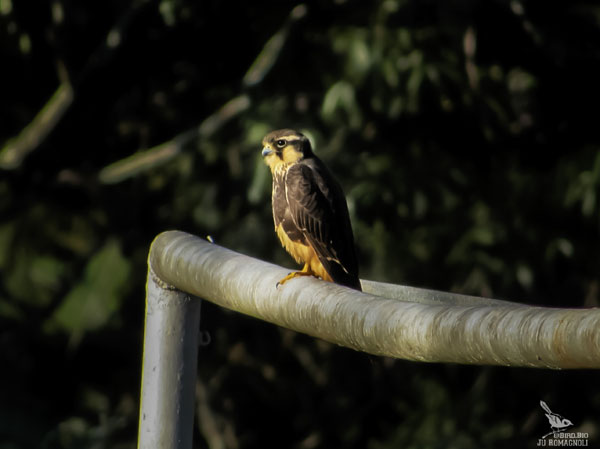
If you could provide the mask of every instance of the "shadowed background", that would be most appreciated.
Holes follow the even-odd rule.
[[[132,448],[136,441],[147,250],[153,237],[163,230],[178,229],[205,236],[230,249],[295,268],[273,233],[270,198],[271,179],[260,155],[262,137],[273,128],[294,127],[309,135],[317,153],[345,187],[363,278],[553,306],[598,306],[600,274],[600,135],[597,130],[600,69],[600,7],[593,2],[474,1],[438,2],[403,0],[239,3],[183,0],[99,2],[0,0],[0,45],[3,81],[0,87],[0,448]],[[596,373],[418,364],[360,354],[203,304],[201,328],[211,341],[200,348],[195,445],[199,448],[485,448],[532,447],[550,429],[539,403],[540,399],[598,441],[600,394]]]

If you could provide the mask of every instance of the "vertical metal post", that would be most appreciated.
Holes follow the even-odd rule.
[[[197,370],[198,337],[201,301],[197,298],[167,285],[156,278],[153,272],[149,268],[147,287],[145,327],[143,357],[141,403],[139,424],[138,449],[192,449],[194,413],[195,385]]]

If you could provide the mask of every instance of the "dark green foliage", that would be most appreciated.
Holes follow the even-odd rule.
[[[244,253],[294,267],[273,233],[270,206],[270,176],[260,157],[260,139],[270,130],[288,126],[308,133],[318,153],[345,187],[357,242],[362,277],[553,306],[597,306],[600,283],[600,135],[597,130],[600,70],[600,7],[593,2],[548,2],[319,1],[302,6],[289,2],[202,2],[183,0],[83,2],[60,0],[43,5],[29,0],[0,0],[0,45],[3,80],[0,93],[0,265],[0,448],[135,448],[147,251],[152,238],[166,228],[213,236],[217,243]],[[428,365],[380,359],[336,347],[204,304],[202,326],[211,336],[211,344],[200,349],[199,377],[211,417],[201,414],[195,441],[203,449],[211,438],[229,447],[364,448],[478,448],[531,447],[549,428],[539,405],[540,398],[575,423],[577,429],[599,436],[600,391],[595,373]],[[73,88],[73,99],[45,136],[35,118],[62,83]],[[10,147],[23,149],[9,165]],[[24,135],[41,137],[34,145]]]

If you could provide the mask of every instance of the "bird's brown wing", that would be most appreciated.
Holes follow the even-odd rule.
[[[286,176],[286,198],[292,218],[295,224],[315,251],[321,263],[334,282],[360,290],[360,283],[358,275],[358,269],[351,226],[345,198],[341,188],[318,159],[314,157],[303,161],[290,167]]]

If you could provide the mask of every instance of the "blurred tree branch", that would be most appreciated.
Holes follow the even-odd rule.
[[[36,115],[30,124],[25,127],[15,138],[9,140],[0,151],[0,168],[7,169],[15,169],[19,167],[27,155],[39,146],[60,121],[72,103],[74,98],[74,92],[71,84],[68,80],[64,80],[60,85],[49,100]]]
[[[102,183],[109,184],[114,184],[157,166],[162,165],[180,153],[185,145],[197,138],[208,138],[219,129],[228,121],[250,107],[250,98],[246,95],[240,95],[227,102],[218,110],[207,118],[198,126],[178,135],[172,139],[147,150],[141,151],[111,164],[100,170],[99,178]]]
[[[114,50],[121,44],[123,36],[135,13],[139,11],[142,6],[150,2],[150,0],[140,0],[133,2],[132,7],[122,14],[108,32],[104,40],[91,54],[82,72],[74,75],[69,74],[63,62],[59,59],[57,68],[60,85],[34,118],[16,137],[9,139],[0,152],[0,169],[16,169],[21,165],[26,156],[39,146],[59,123],[73,102],[77,85],[85,78],[87,74],[114,54]]]
[[[273,67],[279,56],[289,35],[292,25],[297,21],[303,18],[307,13],[307,8],[305,4],[300,4],[292,9],[287,20],[284,24],[266,43],[263,49],[256,58],[248,70],[243,79],[243,85],[249,87],[259,84]]]
[[[147,150],[143,150],[125,158],[110,164],[102,169],[99,174],[100,181],[106,184],[114,184],[157,166],[164,164],[180,153],[185,145],[197,138],[208,139],[221,128],[224,124],[250,107],[252,98],[247,94],[241,94],[228,101],[214,113],[208,117],[198,126],[180,134],[168,141],[162,143]],[[246,88],[260,84],[275,64],[287,39],[292,25],[307,14],[307,5],[301,4],[293,8],[283,26],[268,40],[243,77],[242,84]]]

